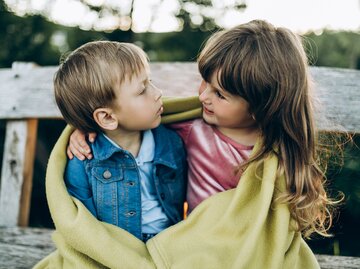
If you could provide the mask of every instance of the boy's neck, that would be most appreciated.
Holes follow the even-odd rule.
[[[214,127],[223,134],[228,137],[240,144],[246,146],[251,146],[255,145],[260,133],[259,129],[255,126],[254,127],[238,128],[227,128],[216,126]]]
[[[125,131],[116,130],[112,131],[106,131],[104,132],[109,138],[123,149],[130,152],[136,158],[139,152],[142,140],[142,132],[140,131],[131,131],[133,132]]]

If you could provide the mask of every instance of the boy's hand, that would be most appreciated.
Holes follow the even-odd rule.
[[[84,160],[85,158],[90,159],[92,158],[91,150],[85,139],[86,135],[82,132],[81,131],[76,129],[71,135],[70,137],[69,144],[67,148],[67,155],[71,160],[75,155],[79,160]],[[88,134],[89,140],[90,142],[94,142],[96,137],[96,133],[90,133]]]

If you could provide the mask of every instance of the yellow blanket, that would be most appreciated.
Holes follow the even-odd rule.
[[[283,177],[276,177],[278,161],[274,154],[263,162],[250,165],[244,173],[236,189],[217,194],[207,199],[196,208],[187,219],[167,229],[148,241],[146,245],[132,235],[117,227],[97,220],[89,212],[82,203],[69,195],[64,184],[63,176],[66,163],[65,149],[72,130],[68,126],[61,135],[50,156],[46,178],[46,191],[51,214],[56,227],[53,238],[58,249],[38,263],[35,269],[48,268],[169,268],[178,269],[245,268],[265,269],[280,268],[305,269],[320,268],[313,254],[298,232],[291,231],[289,208],[283,204],[275,203],[274,199],[285,189],[285,181]],[[201,111],[196,97],[173,99],[165,100],[165,115],[162,122],[171,122],[198,117]]]

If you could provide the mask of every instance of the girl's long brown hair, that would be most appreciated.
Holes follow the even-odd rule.
[[[314,121],[311,91],[311,83],[306,53],[303,48],[301,38],[285,28],[277,28],[264,21],[257,20],[214,34],[207,42],[198,59],[199,70],[204,80],[209,81],[213,75],[217,75],[219,85],[231,94],[243,97],[249,104],[250,112],[255,118],[263,137],[263,143],[261,148],[248,163],[261,160],[271,152],[278,155],[280,164],[279,170],[285,173],[287,184],[287,192],[279,200],[288,203],[292,217],[296,220],[297,225],[296,229],[302,232],[305,237],[309,237],[314,232],[326,236],[332,222],[331,205],[335,203],[326,194],[324,187],[325,175],[319,167],[317,152],[317,133]]]

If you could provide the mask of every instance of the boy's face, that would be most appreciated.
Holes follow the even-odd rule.
[[[203,119],[209,124],[219,127],[234,129],[241,128],[248,128],[257,124],[251,116],[249,112],[249,105],[246,100],[239,96],[233,95],[221,88],[217,81],[216,77],[217,73],[215,73],[211,78],[210,83],[203,81],[199,89],[199,99],[203,106]]]
[[[133,76],[130,81],[127,77],[124,82],[120,85],[116,91],[115,111],[119,124],[119,128],[129,131],[135,131],[151,129],[157,127],[160,123],[163,110],[161,98],[162,96],[162,92],[152,84],[149,78],[149,71],[147,67],[141,71],[138,76]]]

